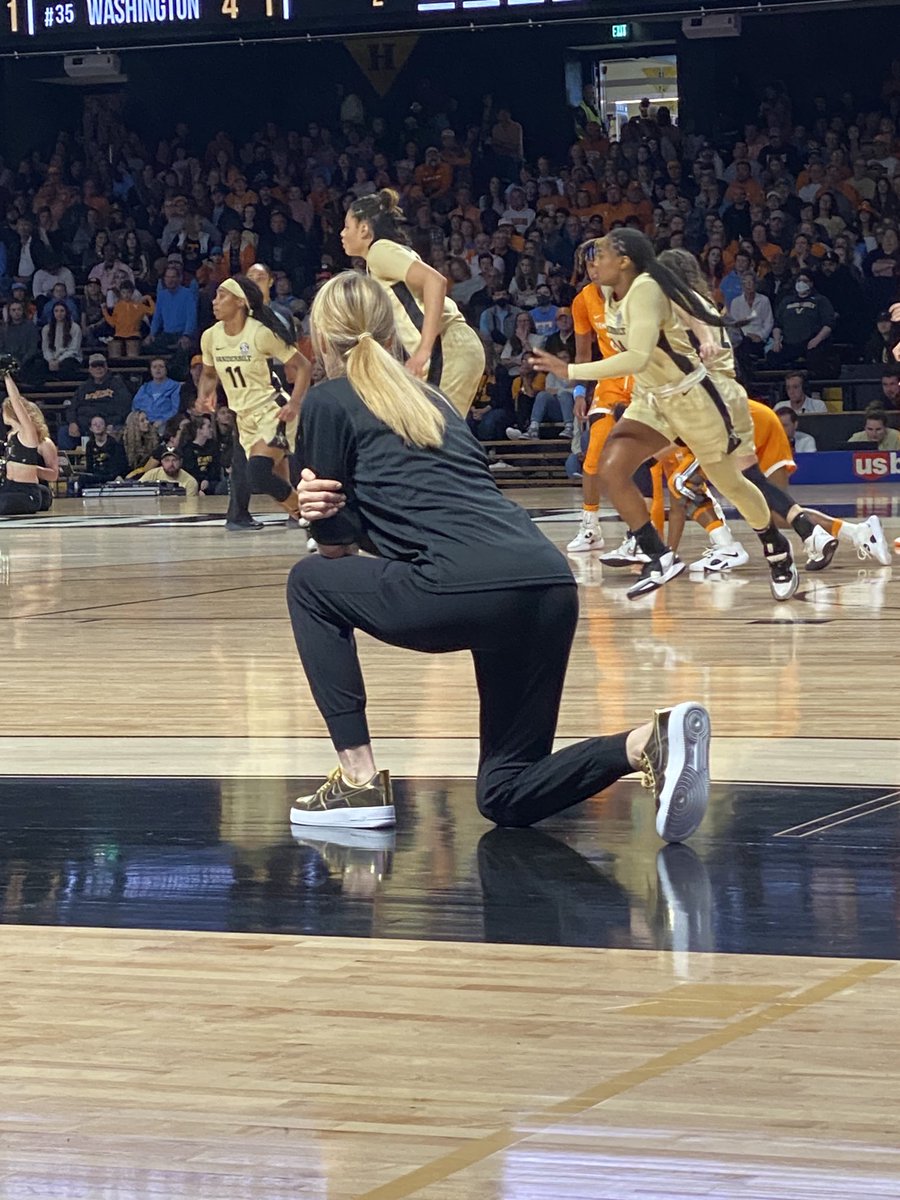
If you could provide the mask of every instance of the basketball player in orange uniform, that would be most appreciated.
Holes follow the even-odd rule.
[[[882,565],[890,565],[891,557],[879,518],[875,515],[860,523],[850,523],[802,506],[793,499],[787,489],[789,478],[797,470],[789,440],[778,415],[766,405],[751,399],[749,404],[753,425],[758,469],[767,482],[767,498],[784,526],[791,526],[803,540],[807,553],[807,570],[820,571],[829,565],[841,539],[854,545],[861,559],[873,558]],[[743,565],[749,557],[743,547],[735,541],[722,512],[691,452],[674,449],[663,461],[670,494],[677,507],[674,529],[670,513],[670,542],[677,546],[684,523],[684,500],[689,515],[710,533],[711,544],[700,559],[691,565],[691,570],[718,571]]]
[[[587,419],[589,430],[589,441],[583,465],[583,509],[581,523],[575,538],[566,546],[569,554],[601,550],[604,544],[599,525],[600,489],[598,467],[601,453],[617,419],[617,411],[630,404],[632,380],[623,378],[604,381],[596,385],[590,407],[586,412],[586,389],[582,386],[576,387],[574,416],[579,423]],[[604,359],[616,353],[607,333],[604,297],[594,279],[594,240],[579,248],[578,259],[583,265],[589,281],[571,303],[576,349],[576,362],[591,362],[594,338]]]

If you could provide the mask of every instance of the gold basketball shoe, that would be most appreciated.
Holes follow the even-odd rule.
[[[339,826],[363,829],[374,829],[392,826],[396,823],[391,781],[388,770],[377,772],[366,783],[357,785],[343,778],[341,767],[336,767],[314,794],[297,798],[290,812],[291,825]]]

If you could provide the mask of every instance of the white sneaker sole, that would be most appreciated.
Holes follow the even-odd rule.
[[[683,561],[677,560],[664,572],[655,578],[642,579],[626,591],[626,596],[632,600],[651,593],[659,589],[686,570],[686,565]]]
[[[599,539],[596,541],[577,545],[570,543],[566,548],[567,553],[572,554],[590,553],[602,551],[604,547],[603,539]]]
[[[296,825],[292,829],[292,836],[297,843],[316,847],[323,845],[339,846],[344,848],[374,851],[383,851],[394,850],[396,846],[396,834],[393,829],[367,829],[348,827],[327,827],[316,833]]]
[[[798,589],[799,585],[799,575],[795,563],[792,567],[792,572],[791,579],[787,581],[777,581],[770,577],[770,586],[772,594],[776,601],[783,602],[791,599]]]
[[[821,571],[827,568],[830,564],[838,548],[839,544],[838,539],[834,538],[830,538],[827,542],[823,543],[818,552],[815,556],[809,558],[806,565],[806,570],[812,572]]]
[[[361,807],[312,812],[292,807],[290,811],[290,823],[294,825],[341,828],[374,829],[391,827],[396,824],[395,809],[393,805],[382,805],[374,807]]]
[[[694,833],[701,823],[708,807],[710,782],[709,766],[710,719],[706,708],[695,702],[686,702],[674,707],[669,717],[668,728],[668,752],[665,771],[665,781],[659,797],[659,806],[656,817],[657,834],[667,842],[681,842]]]
[[[883,528],[879,519],[876,517],[868,519],[866,524],[872,532],[865,542],[865,547],[868,555],[881,565],[886,566],[892,565],[891,551],[883,532]]]
[[[746,565],[749,561],[749,555],[745,550],[740,553],[732,555],[711,555],[690,564],[689,571],[694,574],[707,573],[719,573]]]

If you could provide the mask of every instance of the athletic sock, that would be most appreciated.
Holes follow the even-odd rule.
[[[832,522],[830,530],[832,537],[849,542],[853,542],[854,538],[853,536],[856,526],[840,519],[835,518]]]
[[[813,523],[805,513],[801,511],[793,519],[790,523],[792,527],[801,539],[805,540],[812,535],[814,527]]]
[[[651,558],[658,558],[667,552],[668,548],[660,537],[652,522],[648,520],[645,524],[638,529],[630,532],[631,536],[635,538],[642,551]]]

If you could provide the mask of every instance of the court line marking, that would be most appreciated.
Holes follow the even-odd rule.
[[[841,824],[868,815],[870,811],[881,811],[877,806],[892,807],[883,802],[895,796],[900,796],[900,791],[894,790],[854,805],[838,810],[778,832],[773,836],[778,837],[792,836],[797,837],[805,837],[824,828],[829,828],[833,824]],[[842,821],[834,821],[835,817],[843,817]],[[801,830],[809,831],[801,834]],[[856,814],[846,816],[843,814]]]
[[[453,1151],[384,1185],[356,1194],[355,1200],[404,1200],[426,1187],[443,1182],[467,1168],[549,1130],[562,1117],[575,1117],[646,1082],[657,1079],[678,1067],[689,1065],[703,1057],[788,1017],[807,1010],[822,1001],[895,967],[897,963],[867,961],[820,983],[787,1000],[778,1000],[758,1012],[678,1047],[519,1121],[518,1128],[507,1126],[464,1145]]]
[[[857,813],[818,827],[807,832],[793,836],[793,840],[801,840],[819,833],[827,832],[841,825],[855,821],[874,814],[883,812],[893,807],[900,806],[900,798],[891,800],[887,803],[883,803],[878,807],[870,808],[867,812]]]

